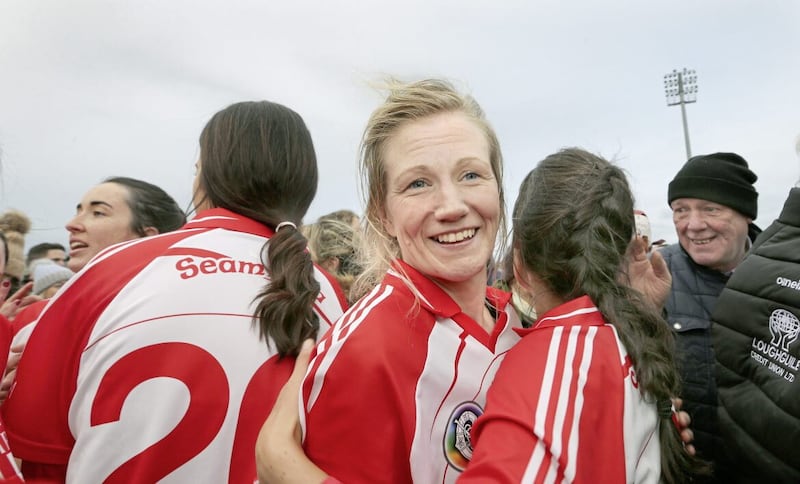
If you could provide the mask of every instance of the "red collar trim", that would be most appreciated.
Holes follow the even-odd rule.
[[[520,335],[524,335],[537,329],[550,327],[580,325],[601,326],[607,323],[602,314],[594,304],[589,296],[584,295],[557,306],[539,317],[532,328],[517,330]]]
[[[269,238],[274,235],[274,231],[269,227],[252,219],[223,208],[214,208],[198,212],[195,217],[184,226],[183,229],[212,228],[221,228],[234,231],[242,232]]]

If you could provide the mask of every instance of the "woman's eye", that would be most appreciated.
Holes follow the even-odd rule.
[[[421,179],[418,179],[413,181],[409,184],[407,188],[411,189],[415,189],[424,188],[426,185],[425,181]]]
[[[94,216],[105,216],[106,214],[104,212],[98,211],[94,211],[92,212]]]
[[[469,172],[465,174],[464,178],[467,180],[474,180],[479,178],[479,176],[477,173],[473,172]]]

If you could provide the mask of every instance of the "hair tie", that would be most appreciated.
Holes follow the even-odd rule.
[[[283,221],[276,226],[275,231],[276,232],[277,232],[282,228],[286,226],[290,226],[296,230],[298,228],[297,227],[293,222],[289,221]]]
[[[657,406],[657,410],[659,417],[663,419],[667,419],[671,418],[674,412],[676,411],[670,399],[664,399],[658,401]]]

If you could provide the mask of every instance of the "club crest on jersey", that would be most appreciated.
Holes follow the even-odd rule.
[[[473,449],[471,439],[471,431],[477,418],[483,414],[483,409],[475,402],[470,401],[462,403],[453,411],[448,420],[448,426],[444,438],[444,451],[447,462],[458,471],[463,471],[471,459],[473,454]]]

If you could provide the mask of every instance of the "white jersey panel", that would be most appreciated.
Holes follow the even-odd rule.
[[[259,259],[265,238],[247,233],[216,229],[192,235],[174,244],[167,254],[157,257],[126,285],[105,309],[95,325],[81,359],[75,395],[70,407],[69,424],[76,441],[68,467],[68,482],[100,482],[127,461],[146,451],[165,453],[186,452],[186,459],[175,469],[166,468],[163,482],[227,482],[229,469],[226,463],[231,453],[243,397],[256,372],[274,353],[259,336],[253,317],[254,299],[265,286],[267,277]],[[328,281],[320,276],[323,293],[322,302],[330,309],[339,305]],[[199,438],[196,428],[187,429],[179,424],[183,418],[196,423],[199,417],[208,428]],[[122,402],[107,399],[107,395],[119,394],[121,385],[128,393]],[[326,327],[324,321],[341,313],[340,307],[321,320],[321,335]],[[199,248],[214,247],[213,253]]]
[[[627,376],[624,381],[624,400],[623,427],[626,474],[632,483],[656,484],[660,482],[661,472],[661,454],[659,432],[659,418],[657,414],[657,406],[645,399],[639,390],[635,373],[631,367]],[[616,338],[623,368],[631,363],[628,354],[619,337],[617,331],[612,325],[608,325],[613,331]]]
[[[424,369],[419,378],[416,391],[416,427],[410,454],[410,466],[414,482],[454,483],[472,456],[472,445],[469,432],[475,420],[482,414],[486,399],[486,393],[506,352],[520,339],[511,327],[521,327],[517,316],[509,304],[507,328],[499,335],[494,352],[478,341],[451,319],[438,319],[429,336],[427,357]]]

